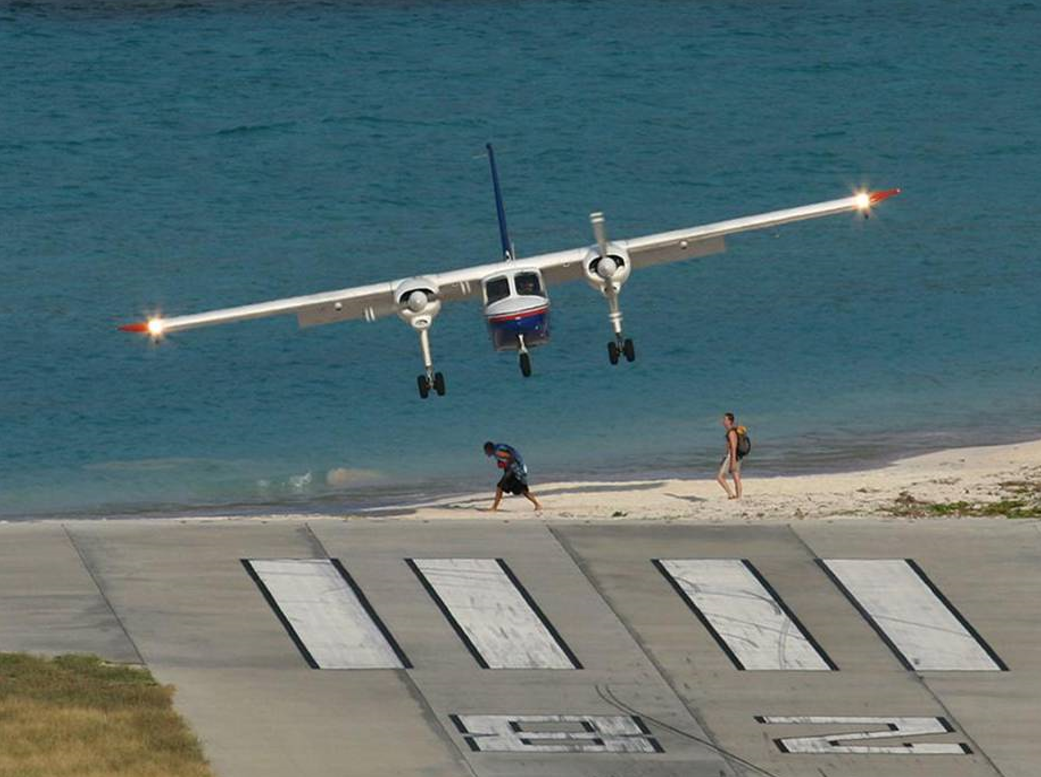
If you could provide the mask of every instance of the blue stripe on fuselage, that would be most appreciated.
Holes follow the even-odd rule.
[[[549,308],[542,308],[531,312],[489,317],[487,323],[496,350],[516,349],[519,345],[518,336],[523,336],[527,346],[531,347],[543,344],[549,340]]]
[[[524,334],[541,331],[547,328],[548,310],[543,309],[535,312],[489,318],[488,323],[489,327],[500,331]]]

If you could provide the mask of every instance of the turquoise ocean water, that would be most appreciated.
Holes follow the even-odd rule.
[[[1041,223],[1041,6],[1028,2],[395,2],[83,2],[0,2],[0,516],[166,511],[202,506],[329,509],[487,482],[495,475],[479,448],[488,437],[523,449],[535,481],[566,476],[709,475],[722,445],[718,414],[733,408],[757,442],[750,471],[761,474],[851,467],[952,444],[1003,442],[1041,434],[1041,268],[1037,241]],[[581,283],[554,289],[554,343],[534,353],[536,376],[523,382],[512,357],[493,353],[476,303],[447,308],[433,328],[434,357],[449,381],[448,397],[421,402],[414,386],[420,363],[415,335],[397,319],[298,330],[292,317],[184,333],[155,348],[114,328],[154,309],[179,314],[495,260],[499,242],[483,143],[497,146],[513,237],[522,255],[587,243],[589,210],[604,209],[612,235],[629,236],[844,196],[856,185],[905,188],[868,222],[843,217],[734,238],[726,255],[634,275],[622,295],[628,328],[640,352],[636,364],[609,367],[606,306]]]

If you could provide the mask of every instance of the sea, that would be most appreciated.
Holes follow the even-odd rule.
[[[360,2],[188,0],[0,1],[0,518],[343,511],[490,487],[497,473],[481,451],[485,440],[511,443],[525,454],[533,485],[570,478],[616,481],[713,475],[724,445],[720,414],[735,411],[754,442],[745,477],[855,469],[952,446],[997,444],[1041,436],[1041,7],[1037,2],[652,0],[452,0]],[[154,345],[116,327],[151,314],[177,315],[496,261],[500,246],[484,143],[495,143],[512,237],[520,256],[589,244],[589,212],[604,211],[611,237],[630,237],[846,196],[859,187],[904,189],[868,218],[842,216],[732,237],[724,254],[635,273],[621,294],[626,326],[638,353],[634,364],[609,365],[607,305],[581,282],[552,288],[553,343],[533,352],[534,376],[522,378],[514,355],[494,353],[477,302],[447,305],[432,329],[433,352],[448,394],[421,401],[415,386],[421,363],[416,335],[397,318],[299,329],[293,316],[183,332]]]

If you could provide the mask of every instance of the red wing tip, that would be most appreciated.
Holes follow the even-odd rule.
[[[899,195],[903,191],[899,188],[894,188],[890,189],[878,191],[870,193],[870,203],[873,204],[880,202],[893,196]]]
[[[137,323],[134,323],[122,325],[118,327],[119,331],[141,333],[147,333],[149,330],[149,326],[147,322],[141,322]]]

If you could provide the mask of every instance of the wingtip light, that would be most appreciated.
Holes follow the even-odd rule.
[[[884,200],[901,193],[901,189],[897,188],[874,191],[859,191],[854,194],[854,205],[860,211],[866,212],[874,205]]]
[[[871,192],[869,196],[869,204],[875,204],[889,198],[900,194],[902,190],[899,188],[892,188],[885,190]]]
[[[164,328],[162,320],[158,318],[152,318],[144,322],[137,322],[120,326],[119,331],[147,334],[154,338],[158,338],[163,334]]]

